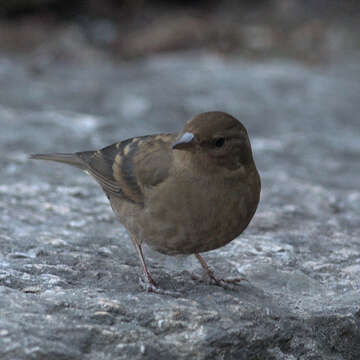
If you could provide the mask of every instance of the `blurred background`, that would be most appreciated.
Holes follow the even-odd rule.
[[[250,57],[289,56],[310,61],[325,61],[338,52],[359,48],[360,44],[358,33],[359,27],[360,3],[355,0],[255,0],[251,1],[221,0],[176,1],[154,0],[74,0],[70,2],[58,0],[0,0],[0,48],[6,51],[33,51],[37,49],[52,50],[52,56],[85,56],[85,48],[99,51],[123,59],[146,56],[153,53],[195,49],[203,49],[224,54],[234,54]]]
[[[113,0],[74,0],[70,2],[57,0],[0,0],[0,105],[7,117],[14,111],[26,110],[21,123],[32,123],[32,114],[37,118],[36,127],[41,128],[61,123],[79,127],[84,145],[99,146],[105,141],[116,141],[120,138],[145,132],[178,130],[184,121],[198,112],[213,109],[229,111],[242,118],[249,127],[264,138],[273,136],[272,130],[280,126],[279,133],[308,126],[322,128],[324,124],[330,128],[353,113],[348,112],[335,119],[321,119],[328,109],[333,93],[318,98],[314,105],[322,109],[308,109],[306,116],[300,116],[299,110],[305,115],[303,107],[320,94],[326,81],[332,78],[339,88],[340,83],[334,79],[334,71],[345,73],[353,80],[359,77],[356,67],[360,46],[359,28],[360,2],[353,0],[263,0],[245,1],[225,0],[217,1]],[[356,99],[355,90],[347,85],[345,89],[330,87],[327,91],[339,92],[347,98]],[[87,137],[84,123],[94,130],[90,123],[100,127],[101,140],[94,135]],[[61,131],[49,143],[68,144]],[[119,135],[113,139],[114,130]],[[326,69],[327,75],[319,69]]]

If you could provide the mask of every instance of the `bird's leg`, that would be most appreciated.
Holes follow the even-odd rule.
[[[175,297],[179,297],[180,295],[179,293],[162,289],[158,287],[154,280],[152,278],[147,268],[143,254],[141,245],[132,237],[131,238],[132,242],[134,246],[135,247],[141,262],[146,281],[145,282],[144,286],[146,291],[164,295],[167,295]]]
[[[219,286],[223,286],[225,284],[236,284],[244,280],[248,281],[247,280],[246,278],[240,278],[242,277],[237,278],[221,279],[223,278],[218,279],[215,275],[214,273],[207,264],[203,257],[199,254],[195,252],[195,256],[199,262],[206,272],[212,282]]]
[[[137,243],[137,241],[131,237],[131,239],[137,252],[141,262],[144,274],[148,284],[147,289],[147,291],[151,292],[151,288],[157,286],[155,282],[152,278],[149,271],[148,271],[144,258],[141,245]]]
[[[196,253],[195,252],[195,256],[210,278],[212,280],[217,283],[218,281],[215,276],[214,273],[209,267],[202,256],[200,254]]]

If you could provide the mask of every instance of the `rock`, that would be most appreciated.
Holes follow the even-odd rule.
[[[210,359],[311,359],[354,360],[360,358],[360,242],[360,164],[359,119],[360,105],[359,58],[354,55],[337,63],[313,67],[284,60],[249,62],[236,58],[223,58],[197,53],[178,54],[153,57],[140,62],[115,64],[103,59],[84,64],[60,60],[42,64],[41,72],[31,72],[37,54],[0,58],[0,161],[1,167],[0,210],[0,359]],[[27,154],[35,152],[74,151],[100,147],[131,136],[160,131],[180,130],[184,121],[199,112],[214,109],[225,110],[240,118],[248,127],[263,185],[261,202],[255,217],[246,232],[224,248],[204,255],[217,274],[230,277],[242,275],[248,278],[234,290],[226,290],[194,279],[193,274],[202,274],[200,267],[193,258],[176,259],[145,250],[148,264],[160,287],[181,293],[179,298],[143,292],[139,284],[140,265],[125,230],[117,222],[100,188],[88,177],[76,169],[55,164],[34,162],[27,159]]]

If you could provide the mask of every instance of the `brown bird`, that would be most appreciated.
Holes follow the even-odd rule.
[[[109,200],[114,212],[128,231],[139,256],[147,282],[147,291],[160,292],[150,274],[145,263],[142,251],[142,242],[146,243],[158,252],[169,255],[186,254],[194,254],[211,279],[217,284],[227,280],[218,280],[199,253],[209,251],[226,245],[242,233],[249,223],[255,212],[259,201],[261,187],[260,178],[254,162],[250,143],[246,129],[239,121],[230,115],[222,112],[207,112],[199,115],[186,123],[183,131],[178,134],[167,134],[151,135],[132,138],[110,145],[100,150],[80,152],[69,154],[56,153],[52,154],[33,154],[30,158],[55,161],[72,165],[81,169],[93,176],[103,189]]]

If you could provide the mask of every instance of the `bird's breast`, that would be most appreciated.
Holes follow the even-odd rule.
[[[220,180],[213,177],[193,177],[180,175],[175,182],[164,183],[157,189],[151,191],[139,223],[139,233],[142,240],[159,252],[170,254],[186,254],[197,253],[212,250],[225,245],[236,237],[246,228],[254,213],[258,203],[259,195],[252,185],[243,179]]]

